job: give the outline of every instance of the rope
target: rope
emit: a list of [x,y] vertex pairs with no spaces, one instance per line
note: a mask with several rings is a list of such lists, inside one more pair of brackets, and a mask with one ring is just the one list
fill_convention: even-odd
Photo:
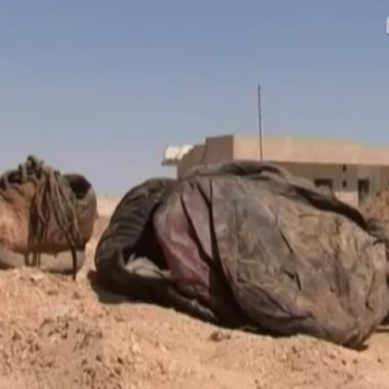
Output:
[[[20,193],[18,186],[28,182],[34,183],[36,190],[35,194],[32,200],[31,209],[29,243],[32,247],[37,247],[40,243],[46,239],[49,233],[57,228],[62,232],[71,250],[73,262],[73,281],[76,277],[77,265],[76,248],[80,246],[82,242],[81,235],[79,230],[78,221],[74,204],[74,200],[70,196],[71,192],[58,171],[47,165],[45,165],[43,160],[39,160],[34,156],[30,155],[24,164],[20,164],[16,170],[11,170],[4,173],[0,178],[0,193],[6,198],[10,187],[14,188]],[[39,252],[33,251],[33,264],[37,265],[40,264],[40,256]]]

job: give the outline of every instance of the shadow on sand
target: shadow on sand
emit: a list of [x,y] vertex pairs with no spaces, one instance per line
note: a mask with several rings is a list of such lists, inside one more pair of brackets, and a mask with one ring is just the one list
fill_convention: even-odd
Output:
[[133,301],[127,296],[122,294],[111,292],[99,285],[97,278],[97,274],[95,270],[90,270],[87,275],[89,281],[92,289],[96,294],[100,302],[106,304],[112,304],[131,303],[135,303],[138,301]]

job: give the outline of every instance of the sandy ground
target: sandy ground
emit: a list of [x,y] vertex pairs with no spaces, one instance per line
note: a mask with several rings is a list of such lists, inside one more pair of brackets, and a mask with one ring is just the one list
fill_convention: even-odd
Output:
[[104,196],[99,196],[97,199],[98,212],[100,216],[107,217],[109,217],[113,212],[116,206],[119,202],[120,198]]
[[357,352],[303,336],[278,339],[219,328],[170,310],[151,305],[131,303],[124,298],[94,290],[88,280],[93,272],[93,255],[98,238],[107,220],[101,217],[96,225],[94,238],[88,244],[88,263],[81,271],[76,282],[67,277],[61,277],[30,269],[4,271],[0,273],[0,287],[2,291],[0,302],[0,389],[102,388],[170,388],[174,389],[219,388],[275,389],[280,388],[343,388],[348,389],[389,388],[389,334],[383,329],[371,338],[365,350]]

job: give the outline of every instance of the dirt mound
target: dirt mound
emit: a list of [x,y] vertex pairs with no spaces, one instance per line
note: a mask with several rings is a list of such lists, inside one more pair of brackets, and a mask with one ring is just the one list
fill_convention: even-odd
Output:
[[77,303],[81,296],[76,285],[68,285],[68,280],[55,279],[30,271],[16,271],[0,279],[0,287],[4,291],[1,306],[4,318],[0,323],[1,342],[0,357],[0,374],[3,380],[8,378],[13,384],[7,387],[33,388],[46,387],[105,387],[107,382],[114,383],[116,363],[103,363],[109,356],[110,349],[104,346],[103,333],[96,321],[96,316]]
[[383,332],[375,334],[371,339],[367,350],[356,352],[308,337],[274,338],[218,328],[173,311],[150,305],[130,303],[125,299],[91,287],[89,270],[93,270],[93,253],[98,237],[108,220],[100,219],[88,248],[88,262],[75,283],[70,278],[52,275],[29,269],[0,272],[0,287],[2,291],[0,302],[0,389],[81,388],[146,388],[237,388],[260,389],[271,388],[387,388],[389,361],[386,350],[389,345],[389,336]]

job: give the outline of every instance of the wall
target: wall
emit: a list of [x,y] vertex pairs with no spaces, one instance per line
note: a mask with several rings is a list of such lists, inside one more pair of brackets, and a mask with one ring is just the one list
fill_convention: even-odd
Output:
[[[337,197],[341,200],[355,206],[358,206],[358,194],[357,190],[358,186],[358,167],[354,166],[346,165],[344,170],[343,165],[327,164],[310,164],[288,163],[279,163],[294,174],[307,178],[313,182],[316,179],[331,179],[333,182],[333,189]],[[343,186],[345,182],[346,187]]]
[[[342,164],[344,163],[356,165],[381,166],[385,165],[389,166],[389,147],[366,146],[345,140],[322,138],[302,138],[283,136],[285,137],[264,137],[263,142],[263,156],[264,160],[276,160],[282,162],[287,162],[310,163],[314,162],[332,164]],[[259,159],[259,137],[256,135],[234,135],[233,155],[237,159]]]
[[[389,148],[383,147],[370,147],[340,140],[285,137],[265,137],[263,144],[263,154],[264,160],[273,161],[287,168],[293,173],[307,178],[311,180],[323,178],[333,179],[333,189],[338,198],[354,206],[358,206],[358,179],[368,178],[370,182],[370,193],[374,194],[389,183]],[[177,174],[179,178],[192,167],[199,164],[212,163],[236,159],[259,160],[260,156],[260,149],[258,136],[251,135],[226,136],[207,138],[205,143],[193,147],[177,164]],[[342,169],[345,164],[346,170]]]
[[380,189],[382,189],[388,186],[389,184],[389,167],[380,167],[379,171],[380,173]]
[[177,177],[180,177],[185,174],[186,171],[192,167],[202,163],[204,161],[205,145],[195,145],[188,153],[184,155],[182,159],[178,162],[177,167]]
[[196,165],[208,163],[214,163],[232,160],[233,156],[233,136],[225,136],[221,137],[207,138],[205,145],[196,145],[193,149],[183,156],[177,167],[177,176],[180,177],[185,174],[187,170]]
[[359,166],[358,169],[358,178],[361,179],[368,179],[370,183],[370,195],[374,195],[376,193],[382,188],[381,175],[381,169],[380,167],[372,166]]

